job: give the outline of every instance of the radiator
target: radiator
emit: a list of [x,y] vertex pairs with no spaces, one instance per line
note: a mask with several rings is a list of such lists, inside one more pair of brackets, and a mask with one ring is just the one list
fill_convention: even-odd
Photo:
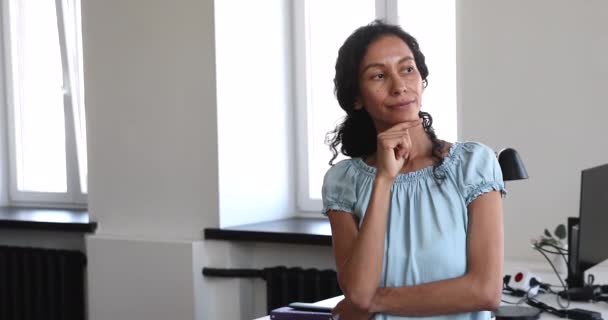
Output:
[[76,251],[30,248],[0,246],[0,320],[36,320],[40,319],[59,320],[85,319],[85,290],[84,286],[86,257],[82,252]]
[[264,269],[264,276],[267,286],[267,303],[268,311],[284,306],[292,302],[314,302],[336,296],[342,294],[337,282],[336,272],[332,270],[325,270],[294,268],[276,267]]
[[292,302],[314,302],[343,294],[338,285],[336,272],[332,270],[305,269],[297,267],[293,268],[289,268],[281,266],[258,270],[254,269],[227,269],[203,268],[203,275],[207,276],[226,277],[248,277],[261,278],[266,281],[267,293],[267,312],[285,306]]

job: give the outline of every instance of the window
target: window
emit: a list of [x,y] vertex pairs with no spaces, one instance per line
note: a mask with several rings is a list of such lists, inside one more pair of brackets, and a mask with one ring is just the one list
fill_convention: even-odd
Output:
[[87,183],[86,134],[84,114],[80,20],[80,4],[78,0],[3,0],[2,12],[4,24],[5,104],[7,111],[7,128],[9,171],[9,197],[11,205],[83,206],[86,202]]
[[416,37],[419,42],[430,72],[428,78],[429,84],[424,93],[423,110],[429,112],[433,117],[435,129],[439,138],[448,141],[457,141],[457,128],[456,59],[456,18],[454,1],[442,1],[441,6],[432,1],[416,0],[399,0],[398,15],[397,19],[402,27]]
[[[346,38],[355,28],[368,23],[377,18],[393,23],[398,23],[407,31],[416,37],[425,56],[430,71],[429,86],[425,91],[423,109],[431,113],[434,119],[434,126],[439,138],[449,141],[456,141],[457,136],[456,105],[455,6],[454,0],[442,2],[442,6],[423,0],[399,0],[353,1],[342,0],[338,1],[295,1],[294,5],[296,74],[296,85],[298,169],[298,207],[301,212],[319,212],[321,207],[321,189],[323,177],[329,167],[328,162],[332,155],[328,147],[324,143],[326,134],[333,129],[343,118],[345,114],[339,106],[333,92],[334,67],[338,49]],[[349,7],[348,14],[344,14],[344,7]]]

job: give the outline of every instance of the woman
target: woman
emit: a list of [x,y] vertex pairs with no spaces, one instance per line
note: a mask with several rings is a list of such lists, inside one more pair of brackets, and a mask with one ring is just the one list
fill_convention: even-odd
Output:
[[503,234],[501,193],[505,191],[501,173],[494,152],[480,143],[448,143],[437,138],[432,127],[432,117],[427,113],[421,112],[422,96],[427,83],[428,70],[416,40],[397,26],[376,21],[355,31],[341,46],[336,64],[335,89],[340,106],[348,113],[346,119],[335,131],[330,144],[336,157],[338,144],[343,154],[352,158],[337,163],[326,173],[323,186],[323,211],[330,219],[338,279],[346,298],[337,305],[333,312],[335,319],[404,319],[410,317],[427,317],[457,319],[487,319],[500,302],[503,268]]

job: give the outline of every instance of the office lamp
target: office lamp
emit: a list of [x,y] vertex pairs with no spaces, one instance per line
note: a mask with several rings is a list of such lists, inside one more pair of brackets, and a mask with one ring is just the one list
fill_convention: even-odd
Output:
[[508,181],[517,180],[528,179],[528,175],[523,163],[516,150],[509,148],[505,148],[498,153],[498,161],[500,165],[503,177],[503,181]]
[[[509,181],[527,179],[529,178],[522,160],[516,150],[510,148],[506,148],[497,153],[498,161],[502,171],[503,181]],[[540,312],[538,309],[524,306],[499,306],[494,312],[496,319],[538,319]]]

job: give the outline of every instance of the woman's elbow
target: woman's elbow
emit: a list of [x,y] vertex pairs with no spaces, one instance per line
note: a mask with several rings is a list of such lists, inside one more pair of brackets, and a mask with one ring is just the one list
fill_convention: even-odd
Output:
[[346,299],[350,301],[356,308],[362,310],[367,311],[370,307],[375,294],[375,290],[368,290],[361,288],[344,286],[343,291]]
[[486,283],[480,286],[478,299],[479,305],[479,310],[488,310],[492,311],[497,309],[500,304],[502,295],[502,285],[498,285],[493,283]]
[[356,295],[351,295],[351,299],[350,297],[349,299],[357,309],[364,311],[368,311],[370,308],[372,302],[373,296],[374,295],[361,294],[363,295],[354,294]]

